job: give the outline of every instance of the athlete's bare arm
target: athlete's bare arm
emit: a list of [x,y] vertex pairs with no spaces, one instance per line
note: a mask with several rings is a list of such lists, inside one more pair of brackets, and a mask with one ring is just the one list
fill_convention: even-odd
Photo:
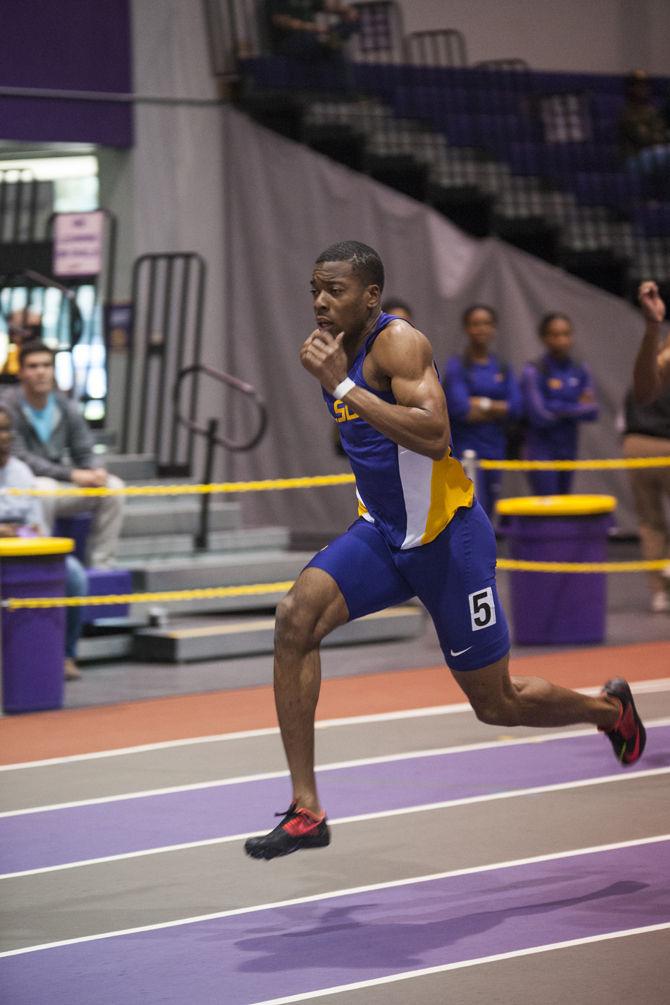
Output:
[[[358,385],[344,396],[347,405],[374,428],[401,446],[436,460],[444,456],[449,446],[450,432],[445,397],[435,371],[430,343],[426,337],[406,322],[398,320],[390,323],[377,338],[365,362],[365,376],[370,385],[380,390],[392,390],[397,403],[390,404]],[[316,329],[303,345],[301,355],[302,364],[331,394],[347,374],[347,358],[342,346],[342,336],[333,337],[326,331]]]
[[662,393],[670,388],[670,334],[666,339],[659,352],[659,341],[662,323],[665,317],[665,305],[660,296],[656,282],[646,281],[639,286],[638,297],[645,320],[645,332],[635,361],[633,381],[634,396],[637,402],[642,405],[650,404]]

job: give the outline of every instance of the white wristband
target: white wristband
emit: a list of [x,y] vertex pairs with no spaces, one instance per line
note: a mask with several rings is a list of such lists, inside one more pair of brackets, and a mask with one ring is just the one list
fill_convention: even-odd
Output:
[[479,402],[479,407],[484,411],[489,411],[492,405],[492,400],[488,397],[480,397]]
[[357,386],[354,381],[347,377],[337,385],[333,392],[333,397],[336,399],[341,399],[354,388]]

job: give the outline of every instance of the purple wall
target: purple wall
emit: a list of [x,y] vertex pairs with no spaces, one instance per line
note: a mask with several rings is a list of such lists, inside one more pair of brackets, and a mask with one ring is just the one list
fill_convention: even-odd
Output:
[[[103,3],[89,0],[61,0],[51,3],[40,0],[0,0],[0,12],[5,13],[3,30],[0,34],[0,87],[24,87],[128,93],[132,91],[129,0],[107,0]],[[0,140],[89,142],[120,147],[130,146],[132,142],[132,105],[122,103],[8,97],[0,94]]]

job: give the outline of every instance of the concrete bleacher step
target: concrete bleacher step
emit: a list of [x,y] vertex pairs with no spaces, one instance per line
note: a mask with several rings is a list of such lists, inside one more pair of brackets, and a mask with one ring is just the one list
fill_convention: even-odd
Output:
[[116,475],[126,481],[155,479],[157,474],[157,467],[154,455],[148,454],[118,454],[105,452],[99,455],[100,461],[109,472]]
[[207,553],[189,558],[153,559],[142,561],[130,561],[123,564],[133,572],[133,587],[135,591],[147,592],[275,582],[293,580],[312,556],[311,552],[287,552],[277,549],[258,551],[245,550],[228,554]]
[[[190,533],[176,533],[122,537],[117,548],[117,561],[127,567],[129,561],[142,558],[149,560],[158,557],[164,558],[170,556],[192,556],[194,552],[194,531]],[[287,549],[289,544],[289,529],[284,527],[259,528],[210,531],[208,553],[269,549]]]
[[121,566],[128,567],[129,561],[151,557],[188,556],[193,555],[194,543],[193,533],[165,533],[153,535],[122,537],[117,544],[116,559]]
[[146,620],[150,612],[157,607],[166,611],[175,617],[184,617],[190,615],[221,613],[243,612],[247,611],[266,612],[273,611],[286,592],[285,588],[260,595],[221,597],[175,601],[149,601],[131,604],[129,608],[130,616],[134,619]]
[[263,549],[274,550],[288,550],[291,536],[289,528],[280,526],[270,526],[246,529],[242,528],[231,530],[213,530],[209,536],[209,547],[212,552],[221,551],[226,552]]
[[[271,653],[273,649],[274,617],[226,617],[213,623],[211,619],[198,619],[166,626],[141,629],[133,636],[131,656],[139,660],[166,662],[186,662]],[[411,638],[422,633],[425,615],[423,609],[416,605],[403,605],[370,615],[340,627],[324,640],[323,646],[337,646]]]
[[96,636],[80,638],[77,647],[77,663],[83,664],[105,660],[126,659],[132,654],[133,637],[131,631],[110,634],[103,634]]
[[[134,502],[125,509],[121,537],[126,538],[171,534],[193,534],[198,531],[200,519],[200,505],[195,501],[182,497],[130,497]],[[238,503],[212,500],[209,513],[209,526],[212,531],[231,531],[240,527],[240,507]],[[170,499],[170,505],[156,505],[156,499]]]
[[[206,553],[197,556],[142,560],[130,558],[123,565],[131,571],[133,578],[133,591],[143,593],[256,584],[293,582],[314,552],[285,552],[285,528],[261,528],[256,531],[243,531],[239,535],[246,535],[246,545],[242,548],[231,547],[227,553]],[[149,600],[130,604],[130,618],[145,620],[152,608],[159,607],[178,617],[202,613],[216,613],[250,611],[272,611],[287,591],[284,587],[274,591],[248,595],[180,600]],[[281,539],[275,536],[276,547],[271,548],[259,546],[258,550],[252,550],[254,533],[259,535],[267,533],[281,534]],[[235,532],[231,532],[229,543],[241,543]]]

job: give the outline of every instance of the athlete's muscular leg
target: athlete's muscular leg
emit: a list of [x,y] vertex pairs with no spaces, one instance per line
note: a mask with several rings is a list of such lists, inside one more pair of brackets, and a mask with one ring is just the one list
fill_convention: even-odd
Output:
[[608,697],[590,697],[535,677],[511,677],[508,668],[509,654],[500,660],[481,669],[470,671],[452,671],[453,676],[466,695],[478,718],[489,724],[509,726],[557,726],[588,723],[607,729],[613,728],[619,718],[620,706],[617,701]]
[[347,622],[349,616],[347,606],[333,578],[321,569],[308,568],[303,571],[290,591],[277,608],[275,634],[274,683],[275,700],[282,739],[292,779],[293,797],[299,806],[316,813],[321,813],[314,773],[314,716],[320,688],[321,674],[319,647],[321,640],[336,627]]

